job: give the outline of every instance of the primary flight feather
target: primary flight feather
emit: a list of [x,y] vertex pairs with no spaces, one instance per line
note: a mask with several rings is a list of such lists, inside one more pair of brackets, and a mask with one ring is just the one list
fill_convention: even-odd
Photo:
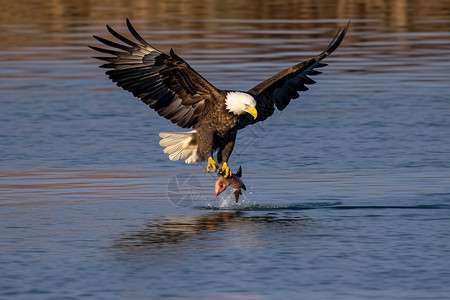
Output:
[[[333,52],[342,42],[349,25],[338,32],[325,51],[315,57],[288,68],[262,82],[247,92],[222,90],[216,88],[193,69],[171,49],[169,54],[165,54],[149,44],[140,36],[127,18],[126,22],[128,29],[135,40],[128,39],[107,26],[107,30],[121,43],[114,42],[97,36],[93,37],[110,48],[90,47],[95,50],[110,56],[95,57],[106,62],[100,67],[110,69],[106,73],[113,82],[142,100],[160,115],[183,128],[193,128],[191,132],[171,133],[160,133],[160,144],[171,160],[184,159],[186,163],[207,162],[207,172],[212,168],[215,172],[220,166],[225,177],[230,177],[231,173],[227,163],[234,147],[237,131],[249,125],[266,119],[274,113],[275,109],[282,110],[294,99],[299,96],[298,92],[309,90],[306,86],[316,82],[307,76],[321,74],[316,69],[327,65],[320,62]],[[215,151],[217,151],[217,162],[212,158]]]

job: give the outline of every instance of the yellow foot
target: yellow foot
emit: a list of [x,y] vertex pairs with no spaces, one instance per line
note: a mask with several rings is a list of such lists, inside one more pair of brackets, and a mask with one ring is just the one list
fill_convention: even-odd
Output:
[[210,157],[208,158],[207,171],[209,174],[211,166],[214,171],[215,171],[219,168],[219,164],[215,161],[214,161],[212,157]]
[[226,162],[224,162],[222,166],[222,168],[220,172],[220,174],[224,176],[225,178],[233,176],[232,175],[232,174],[229,167],[228,166]]

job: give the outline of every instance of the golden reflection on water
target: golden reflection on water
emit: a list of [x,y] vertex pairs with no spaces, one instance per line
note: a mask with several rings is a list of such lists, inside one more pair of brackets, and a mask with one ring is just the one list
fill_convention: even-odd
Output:
[[[170,203],[168,197],[168,183],[175,174],[183,172],[179,170],[161,171],[156,172],[133,170],[97,170],[61,169],[42,170],[0,172],[0,207],[17,206],[52,205],[66,205],[79,204],[79,201],[115,200],[160,201]],[[200,199],[212,198],[211,184],[202,183],[203,187],[198,189]]]
[[[251,22],[255,20],[266,20],[259,26],[270,29],[310,29],[313,20],[320,20],[316,26],[321,26],[320,23],[329,22],[342,24],[351,18],[356,23],[363,23],[370,27],[370,23],[377,22],[377,27],[384,28],[388,31],[403,32],[448,31],[450,8],[450,1],[362,0],[319,1],[311,0],[283,0],[261,1],[252,0],[208,1],[146,1],[142,0],[130,1],[77,1],[69,0],[33,1],[10,1],[0,0],[0,18],[2,50],[19,47],[69,45],[77,38],[83,39],[85,30],[79,28],[97,26],[107,23],[114,25],[128,18],[145,22],[138,27],[156,31],[161,29],[191,31],[200,30],[220,31],[223,22],[201,22],[207,20],[231,20],[241,22]],[[72,37],[70,41],[63,36],[69,32],[81,35]],[[295,22],[279,22],[275,20],[295,20]],[[191,32],[190,34],[200,36],[202,32]]]

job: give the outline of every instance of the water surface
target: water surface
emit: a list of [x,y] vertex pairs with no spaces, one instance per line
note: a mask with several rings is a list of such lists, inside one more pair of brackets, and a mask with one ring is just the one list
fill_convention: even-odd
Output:
[[[450,292],[449,252],[450,168],[450,39],[449,26],[450,6],[444,1],[339,1],[289,1],[245,1],[172,2],[122,1],[101,5],[92,1],[9,2],[0,13],[0,78],[1,108],[0,127],[0,299],[299,299],[406,299],[445,299]],[[339,28],[352,18],[351,28],[341,47],[326,60],[330,65],[314,78],[318,82],[280,113],[258,125],[250,126],[241,132],[229,164],[233,170],[241,165],[248,190],[238,205],[227,204],[229,193],[217,201],[212,191],[215,175],[207,174],[202,166],[169,161],[158,144],[160,131],[181,131],[108,80],[86,45],[97,45],[92,35],[106,36],[105,23],[124,33],[127,16],[146,39],[163,51],[173,49],[219,89],[247,90],[273,74],[322,51]]]

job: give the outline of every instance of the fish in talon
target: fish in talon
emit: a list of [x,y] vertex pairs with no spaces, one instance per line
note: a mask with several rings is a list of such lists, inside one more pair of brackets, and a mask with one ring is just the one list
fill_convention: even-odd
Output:
[[231,173],[231,176],[225,177],[223,173],[219,173],[219,178],[216,180],[215,185],[215,194],[217,198],[220,193],[221,193],[229,186],[230,186],[234,189],[233,193],[235,197],[236,203],[237,203],[239,199],[239,195],[242,195],[242,188],[245,192],[246,191],[246,187],[241,178],[242,174],[242,172],[241,165],[235,174]]

